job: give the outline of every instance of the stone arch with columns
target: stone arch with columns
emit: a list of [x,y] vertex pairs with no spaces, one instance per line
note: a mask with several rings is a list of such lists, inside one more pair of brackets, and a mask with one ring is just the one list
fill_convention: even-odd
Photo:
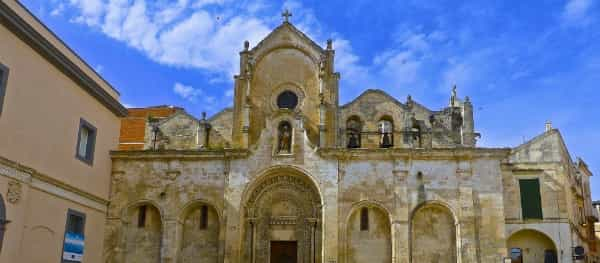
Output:
[[243,211],[242,252],[242,262],[258,263],[263,262],[272,262],[271,256],[275,256],[273,244],[277,242],[287,242],[295,248],[297,262],[308,263],[322,262],[321,256],[322,236],[322,202],[319,188],[307,172],[292,166],[278,166],[266,170],[246,189],[242,203]]

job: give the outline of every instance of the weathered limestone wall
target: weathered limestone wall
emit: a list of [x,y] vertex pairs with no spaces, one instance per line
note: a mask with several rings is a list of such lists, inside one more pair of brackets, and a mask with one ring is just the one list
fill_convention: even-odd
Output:
[[277,110],[276,101],[278,95],[285,90],[293,90],[298,96],[298,104],[297,111],[302,112],[302,116],[306,118],[305,127],[309,136],[314,143],[318,143],[318,132],[319,116],[318,111],[319,107],[318,102],[315,98],[319,98],[318,69],[313,60],[304,53],[296,49],[284,48],[272,51],[263,57],[257,63],[252,82],[252,88],[249,96],[253,113],[250,116],[250,127],[249,136],[251,145],[257,142],[262,131],[266,128],[266,120]]
[[212,207],[208,207],[207,212],[207,220],[205,229],[201,227],[201,203],[188,210],[186,214],[182,229],[182,238],[181,251],[178,257],[178,262],[185,263],[198,262],[200,258],[204,262],[217,263],[219,258],[219,234],[220,226],[219,217],[217,211]]
[[[108,213],[107,226],[107,232],[105,242],[105,258],[112,259],[116,262],[131,262],[144,259],[136,254],[124,256],[131,248],[138,245],[135,239],[130,238],[129,231],[137,222],[137,216],[130,217],[126,220],[121,220],[133,207],[137,208],[141,204],[150,204],[156,207],[162,227],[160,237],[161,248],[160,253],[161,262],[175,262],[179,255],[188,243],[182,242],[186,219],[189,214],[190,208],[201,203],[210,206],[208,233],[219,233],[218,240],[219,247],[216,257],[223,258],[221,247],[224,242],[222,227],[218,214],[224,208],[223,197],[223,192],[225,181],[226,161],[220,160],[196,160],[190,161],[154,158],[148,159],[128,160],[120,159],[113,162],[113,178],[111,196],[111,202]],[[213,251],[215,242],[213,237],[208,245],[204,242],[203,246],[213,246]],[[149,239],[153,236],[144,234]]]
[[345,262],[352,263],[370,262],[373,263],[385,263],[392,262],[392,242],[390,221],[389,214],[384,210],[375,206],[363,206],[368,212],[368,229],[364,230],[361,229],[361,210],[364,208],[355,209],[348,220],[346,234],[347,243],[346,245]]
[[140,211],[140,206],[136,206],[127,210],[127,220],[124,227],[123,232],[125,236],[125,262],[141,263],[144,262],[161,262],[161,256],[160,258],[161,249],[162,227],[162,222],[160,213],[157,208],[151,205],[147,205],[145,226],[138,226],[138,218]]
[[440,205],[426,205],[415,212],[411,221],[411,262],[430,262],[451,263],[456,262],[457,257],[456,234],[456,224],[453,216],[449,210],[445,207]]

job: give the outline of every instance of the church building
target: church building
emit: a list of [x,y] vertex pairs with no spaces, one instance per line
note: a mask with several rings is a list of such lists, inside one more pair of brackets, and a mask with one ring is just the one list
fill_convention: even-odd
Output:
[[480,136],[474,122],[474,102],[453,90],[446,107],[432,110],[409,97],[401,101],[380,90],[368,90],[347,104],[340,105],[340,75],[334,68],[335,50],[332,40],[321,47],[290,23],[286,14],[283,23],[253,47],[246,41],[240,53],[240,72],[235,77],[233,106],[210,117],[189,115],[183,108],[164,106],[129,109],[129,116],[122,119],[119,150],[112,152],[111,186],[104,246],[104,262],[314,263],[545,262],[590,262],[597,251],[593,225],[598,219],[597,210],[592,207],[589,180],[592,175],[582,159],[572,159],[559,132],[548,124],[537,137],[516,147],[486,148],[476,146]]

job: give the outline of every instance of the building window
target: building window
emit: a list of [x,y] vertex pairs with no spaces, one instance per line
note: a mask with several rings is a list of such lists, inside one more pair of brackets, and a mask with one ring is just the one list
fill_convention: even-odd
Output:
[[139,207],[138,214],[138,225],[137,223],[138,228],[144,228],[146,224],[146,223],[147,205],[142,205]]
[[347,138],[347,148],[360,148],[361,146],[361,138],[362,126],[361,122],[359,118],[355,116],[349,118],[346,124]]
[[295,109],[298,103],[298,98],[296,94],[294,92],[287,90],[288,91],[283,91],[277,98],[277,106],[281,109],[288,109],[292,110]]
[[512,263],[522,263],[522,259],[523,257],[522,253],[522,249],[520,248],[511,248],[511,257]]
[[378,125],[380,136],[380,148],[389,148],[393,147],[393,123],[391,119],[392,118],[384,118],[379,121]]
[[0,117],[2,114],[3,107],[4,101],[4,97],[5,97],[8,79],[9,70],[8,67],[4,66],[5,65],[0,64]]
[[67,213],[67,218],[65,230],[65,234],[63,246],[63,250],[62,263],[78,262],[82,261],[85,241],[84,243],[85,218],[86,220],[85,214],[70,209]]
[[541,197],[540,190],[539,179],[523,179],[519,180],[520,191],[521,197],[521,201],[522,213],[523,219],[543,219],[542,214]]
[[200,209],[200,217],[199,228],[202,230],[207,229],[208,225],[208,208],[206,205],[202,205]]
[[95,144],[97,131],[95,127],[85,120],[81,119],[80,122],[78,136],[76,153],[76,157],[82,161],[86,163],[91,165],[93,162]]
[[6,213],[4,201],[2,196],[0,193],[0,252],[2,251],[2,247],[4,234],[6,225],[9,221],[6,220]]
[[368,231],[369,229],[369,216],[368,209],[367,207],[363,207],[361,210],[360,215],[360,230],[363,231]]

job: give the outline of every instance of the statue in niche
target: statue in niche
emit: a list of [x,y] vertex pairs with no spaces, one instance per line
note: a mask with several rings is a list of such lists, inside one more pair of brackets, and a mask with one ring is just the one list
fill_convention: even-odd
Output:
[[292,136],[291,129],[292,131],[291,125],[287,122],[283,122],[279,125],[278,148],[278,153],[291,153],[291,142]]

